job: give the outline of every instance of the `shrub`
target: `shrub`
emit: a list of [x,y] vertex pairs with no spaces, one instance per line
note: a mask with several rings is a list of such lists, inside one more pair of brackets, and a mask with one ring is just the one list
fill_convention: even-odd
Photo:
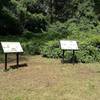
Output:
[[[92,34],[90,35],[89,33],[90,36],[87,35],[87,38],[86,35],[83,39],[83,41],[81,35],[77,36],[76,35],[76,40],[78,40],[79,49],[80,50],[75,53],[76,57],[76,61],[79,62],[85,63],[100,62],[100,36],[98,35]],[[53,41],[49,41],[42,46],[41,53],[43,56],[53,58],[62,58],[62,51],[59,46],[59,40],[51,40]],[[70,61],[72,57],[72,52],[70,51],[66,51],[65,54],[65,59],[68,61]],[[70,36],[72,40],[72,38],[74,36]]]
[[23,31],[23,37],[27,39],[31,39],[33,37],[33,33],[29,31],[25,31],[24,33]]
[[90,33],[86,34],[85,37],[83,33],[83,40],[82,37],[79,36],[78,39],[79,37],[78,41],[79,39],[79,52],[78,50],[77,55],[79,62],[87,63],[94,62],[100,62],[100,52],[99,54],[100,50],[100,47],[99,49],[100,45],[100,35],[92,34],[88,34]]
[[99,62],[100,58],[99,50],[100,51],[98,48],[97,48],[89,44],[80,44],[80,49],[77,53],[76,55],[77,55],[79,63],[80,62],[85,63],[98,62]]
[[42,42],[38,40],[34,39],[32,39],[32,40],[28,42],[23,44],[23,47],[26,54],[35,55],[36,55],[40,54],[40,50]]
[[43,31],[46,31],[48,23],[47,24],[47,20],[46,17],[41,14],[30,14],[27,18],[25,23],[25,27],[26,29],[35,33],[39,33]]
[[69,33],[67,29],[67,23],[63,23],[57,22],[53,24],[48,27],[48,31],[47,32],[43,32],[47,35],[47,39],[50,40],[59,39],[64,37],[65,39],[69,34]]
[[57,58],[61,56],[61,51],[59,47],[59,43],[56,39],[55,41],[49,41],[46,43],[44,43],[46,44],[42,46],[41,50],[41,54],[45,57],[53,58]]

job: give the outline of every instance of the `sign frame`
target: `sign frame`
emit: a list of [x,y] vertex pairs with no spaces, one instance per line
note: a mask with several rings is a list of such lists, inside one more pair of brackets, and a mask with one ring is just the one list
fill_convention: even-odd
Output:
[[[1,44],[3,51],[5,55],[5,70],[7,70],[7,60],[8,54],[14,53],[15,55],[16,53],[16,66],[19,67],[19,54],[24,52],[23,51],[21,44],[19,43],[21,42],[1,42]],[[18,50],[19,47],[20,50]],[[12,44],[13,44],[13,45],[12,46]]]
[[[74,65],[75,59],[75,51],[79,50],[78,46],[77,41],[73,40],[68,40],[62,39],[64,40],[60,40],[60,47],[63,52],[62,55],[62,61],[64,64],[64,55],[65,51],[69,50],[73,52],[72,55],[72,60],[74,61],[72,61]],[[64,42],[65,42],[65,43],[64,44]],[[68,43],[69,43],[69,44],[68,45]]]

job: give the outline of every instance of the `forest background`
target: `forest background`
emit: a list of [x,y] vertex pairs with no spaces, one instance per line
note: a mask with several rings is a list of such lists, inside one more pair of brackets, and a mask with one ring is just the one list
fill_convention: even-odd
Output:
[[[59,46],[59,39],[76,40],[78,43],[79,47],[79,51],[76,52],[77,62],[87,63],[96,62],[100,62],[100,1],[98,0],[0,0],[0,41],[17,41],[21,42],[22,45],[26,55],[42,55],[46,57],[55,58],[61,58],[62,56],[62,52]],[[71,59],[72,52],[66,52],[65,56],[67,60]],[[2,47],[0,50],[0,55],[2,55]],[[0,59],[2,59],[2,56],[0,56]]]

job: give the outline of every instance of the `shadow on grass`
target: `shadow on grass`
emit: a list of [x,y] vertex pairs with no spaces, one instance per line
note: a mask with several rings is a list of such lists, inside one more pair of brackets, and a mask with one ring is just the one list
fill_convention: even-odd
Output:
[[100,73],[100,71],[96,71],[96,73]]
[[3,70],[6,72],[11,70],[12,69],[17,69],[21,67],[25,67],[29,66],[25,63],[23,64],[16,65],[12,65],[8,68]]
[[14,69],[22,67],[27,67],[28,66],[25,62],[24,64],[14,65],[10,66],[10,68]]
[[72,57],[68,59],[62,59],[61,62],[62,63],[64,64],[65,63],[69,64],[67,63],[71,64],[75,64],[78,63],[78,60],[76,56],[74,57]]

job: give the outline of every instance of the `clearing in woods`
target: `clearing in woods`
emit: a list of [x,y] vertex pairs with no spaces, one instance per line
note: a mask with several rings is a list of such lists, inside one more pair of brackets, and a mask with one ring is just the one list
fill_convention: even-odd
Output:
[[[31,57],[26,57],[26,59],[19,62],[22,63],[27,63],[27,66],[13,69],[9,67],[8,67],[9,71],[5,72],[3,71],[4,67],[4,64],[1,63],[0,66],[0,100],[100,100],[100,65],[99,63],[91,64],[74,64],[76,65],[70,64],[61,64],[61,63],[60,59],[50,59],[44,58],[40,56],[35,56]],[[13,65],[14,63],[9,62],[9,65],[7,66]]]

